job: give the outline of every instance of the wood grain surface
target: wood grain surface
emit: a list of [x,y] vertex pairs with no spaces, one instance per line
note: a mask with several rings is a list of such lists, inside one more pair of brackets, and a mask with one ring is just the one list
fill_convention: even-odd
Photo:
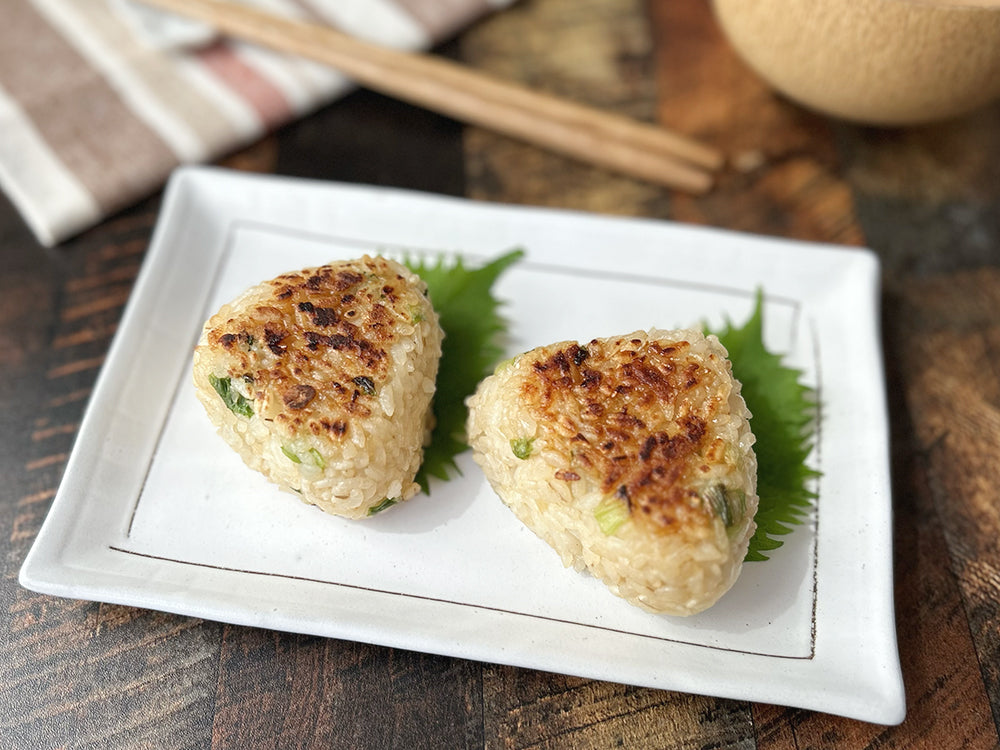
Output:
[[0,750],[28,748],[789,748],[1000,748],[1000,169],[1000,104],[956,121],[904,131],[849,126],[802,110],[769,91],[726,45],[704,0],[524,0],[447,43],[440,53],[504,77],[640,119],[663,122],[724,149],[730,160],[712,194],[696,198],[618,177],[363,91],[271,136],[225,163],[246,170],[407,187],[480,199],[671,219],[801,239],[871,246],[883,260],[883,336],[892,433],[897,626],[907,694],[907,720],[899,727],[883,727],[801,710],[639,688],[347,642],[234,626],[138,609],[40,596],[17,586],[17,572],[54,496],[89,396],[143,258],[159,208],[157,196],[52,251],[39,247],[5,197],[0,201]]

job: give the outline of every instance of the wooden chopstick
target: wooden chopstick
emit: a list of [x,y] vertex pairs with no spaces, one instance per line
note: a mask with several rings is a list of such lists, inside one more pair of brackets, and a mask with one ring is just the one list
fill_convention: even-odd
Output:
[[362,86],[468,123],[480,126],[590,164],[658,184],[696,194],[708,191],[713,181],[711,172],[722,165],[721,153],[694,140],[659,127],[587,107],[512,84],[431,55],[403,52],[366,42],[326,26],[289,19],[225,0],[140,0],[146,4],[207,23],[227,35],[330,65]]

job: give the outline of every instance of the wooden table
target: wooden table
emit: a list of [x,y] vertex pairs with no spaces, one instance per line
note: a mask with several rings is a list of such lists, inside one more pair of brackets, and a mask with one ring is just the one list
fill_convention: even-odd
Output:
[[372,95],[362,92],[274,135],[227,163],[250,170],[400,186],[485,199],[655,217],[796,238],[871,246],[884,260],[883,330],[892,423],[896,607],[908,706],[906,723],[889,728],[798,710],[638,688],[352,643],[220,624],[125,607],[51,598],[20,589],[16,574],[54,496],[90,391],[143,258],[160,203],[156,196],[52,251],[39,247],[7,201],[0,201],[0,553],[0,748],[96,747],[599,748],[998,747],[1000,698],[1000,105],[947,124],[904,130],[878,130],[843,124],[803,111],[769,92],[726,48],[702,0],[527,0],[449,42],[440,52],[507,77],[640,118],[657,119],[723,148],[732,160],[713,193],[697,199],[615,177]]

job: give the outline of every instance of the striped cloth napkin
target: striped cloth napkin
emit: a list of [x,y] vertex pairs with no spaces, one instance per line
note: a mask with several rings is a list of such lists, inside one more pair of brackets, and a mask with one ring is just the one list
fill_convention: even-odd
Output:
[[[99,222],[104,217],[156,191],[178,164],[211,161],[250,143],[281,124],[304,115],[350,90],[350,82],[329,68],[238,42],[219,39],[209,30],[121,0],[0,0],[0,183],[41,243],[51,246]],[[363,38],[401,49],[425,49],[484,14],[508,4],[512,0],[251,0],[270,11],[332,25]]]

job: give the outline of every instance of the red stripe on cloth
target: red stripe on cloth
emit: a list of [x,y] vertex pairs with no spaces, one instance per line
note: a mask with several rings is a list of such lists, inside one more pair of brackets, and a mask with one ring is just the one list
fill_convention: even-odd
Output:
[[259,115],[266,128],[272,129],[290,120],[293,112],[289,102],[280,89],[239,58],[231,46],[224,42],[218,42],[197,52],[199,59],[208,69],[248,103]]

